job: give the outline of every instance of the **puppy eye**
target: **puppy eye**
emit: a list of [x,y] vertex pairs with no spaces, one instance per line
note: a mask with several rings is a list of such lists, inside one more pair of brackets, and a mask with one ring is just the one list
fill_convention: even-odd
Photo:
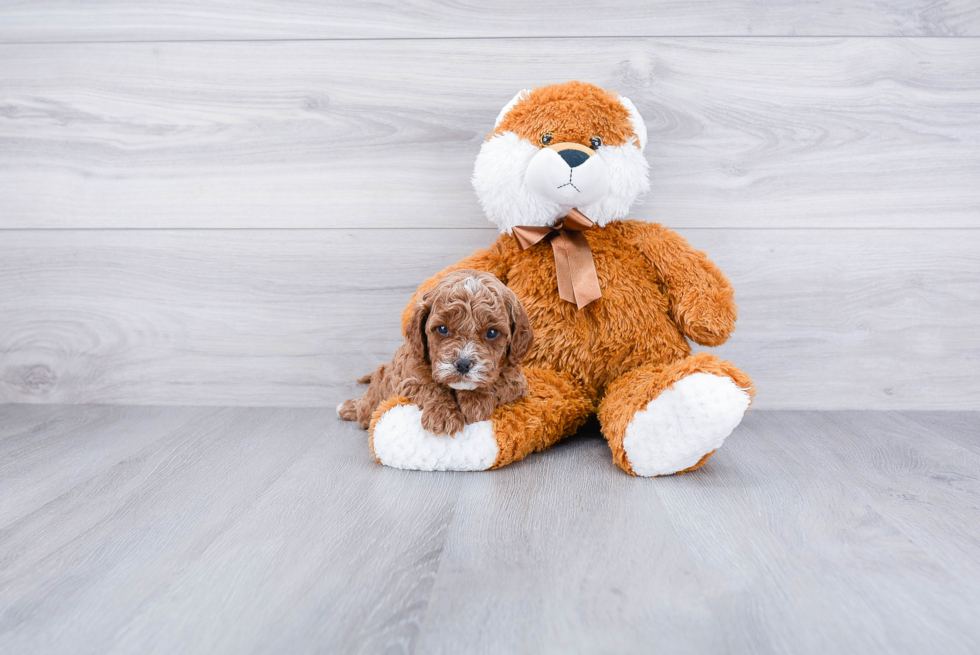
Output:
[[547,132],[542,135],[540,141],[542,145],[546,146],[550,145],[553,141],[553,136],[551,132]]
[[499,335],[499,331],[495,329],[491,328],[490,330],[489,328],[486,334],[486,338],[491,340],[497,338]]
[[602,141],[600,137],[593,137],[590,139],[590,143],[593,150],[597,149],[602,145]]
[[449,330],[447,326],[443,325],[441,325],[436,328],[436,332],[441,335],[445,336],[449,334]]

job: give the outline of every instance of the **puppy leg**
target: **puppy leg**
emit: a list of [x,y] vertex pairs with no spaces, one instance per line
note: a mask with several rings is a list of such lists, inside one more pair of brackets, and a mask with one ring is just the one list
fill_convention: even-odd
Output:
[[350,399],[345,401],[337,407],[337,412],[340,418],[347,421],[357,421],[357,399]]
[[497,395],[494,389],[479,389],[475,390],[456,390],[456,398],[466,424],[474,423],[490,419],[497,404]]
[[[344,420],[360,422],[362,429],[367,429],[371,415],[380,400],[377,385],[373,383],[362,397],[346,400],[337,407],[338,416]],[[357,380],[357,384],[371,384],[375,379],[379,381],[384,377],[385,365],[381,365],[374,373],[363,376]],[[373,399],[374,404],[370,405]]]
[[515,365],[505,368],[495,386],[487,389],[467,390],[456,390],[457,401],[467,424],[490,419],[497,406],[509,404],[527,395],[527,382],[525,374],[520,366]]
[[464,428],[466,422],[458,405],[451,398],[447,400],[446,398],[430,399],[423,405],[421,422],[424,429],[436,435],[447,435],[451,437],[460,433]]
[[342,419],[348,421],[357,421],[362,429],[368,429],[370,422],[370,418],[377,405],[376,395],[369,392],[363,397],[346,400],[337,407],[338,416]]

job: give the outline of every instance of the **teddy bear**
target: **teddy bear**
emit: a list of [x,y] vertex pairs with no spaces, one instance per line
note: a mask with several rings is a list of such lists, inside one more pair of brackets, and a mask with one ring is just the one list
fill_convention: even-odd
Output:
[[626,219],[632,205],[649,187],[649,166],[643,154],[648,138],[643,119],[630,99],[588,83],[573,81],[523,90],[504,106],[476,159],[472,183],[485,214],[501,233],[494,243],[423,282],[402,315],[403,331],[423,294],[443,276],[460,268],[492,272],[517,295],[527,312],[534,335],[533,346],[523,361],[529,392],[520,400],[496,407],[490,419],[472,423],[454,436],[431,434],[421,425],[421,412],[405,397],[391,397],[380,404],[370,420],[370,446],[377,461],[392,467],[419,470],[488,470],[514,463],[575,433],[592,414],[596,415],[615,464],[628,474],[652,478],[701,468],[738,425],[756,393],[751,379],[734,365],[704,351],[693,355],[689,341],[712,348],[726,342],[737,320],[732,286],[717,266],[676,233],[659,224]]

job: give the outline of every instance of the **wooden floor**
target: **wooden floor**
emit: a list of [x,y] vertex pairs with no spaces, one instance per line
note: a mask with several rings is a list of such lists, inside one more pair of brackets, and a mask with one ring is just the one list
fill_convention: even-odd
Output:
[[653,480],[630,478],[613,466],[607,447],[593,430],[503,470],[483,473],[417,473],[384,468],[371,461],[364,434],[325,409],[0,405],[0,653],[608,652],[785,653],[978,653],[980,640],[980,413],[812,412],[750,412],[740,429],[705,469],[694,474]]

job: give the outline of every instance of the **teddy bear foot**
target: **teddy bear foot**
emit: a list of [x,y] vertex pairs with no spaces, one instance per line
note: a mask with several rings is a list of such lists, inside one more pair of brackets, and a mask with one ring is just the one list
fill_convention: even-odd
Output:
[[647,477],[673,474],[693,468],[700,464],[722,444],[740,422],[751,400],[749,393],[739,387],[731,378],[707,373],[694,373],[676,382],[672,388],[666,389],[633,416],[626,428],[622,446],[634,473]]
[[401,469],[428,471],[482,471],[490,468],[498,458],[498,444],[494,437],[493,422],[488,420],[466,425],[461,433],[454,437],[432,434],[424,429],[421,422],[422,412],[416,405],[400,404],[389,409],[381,414],[373,428],[372,446],[376,457],[384,465]]

